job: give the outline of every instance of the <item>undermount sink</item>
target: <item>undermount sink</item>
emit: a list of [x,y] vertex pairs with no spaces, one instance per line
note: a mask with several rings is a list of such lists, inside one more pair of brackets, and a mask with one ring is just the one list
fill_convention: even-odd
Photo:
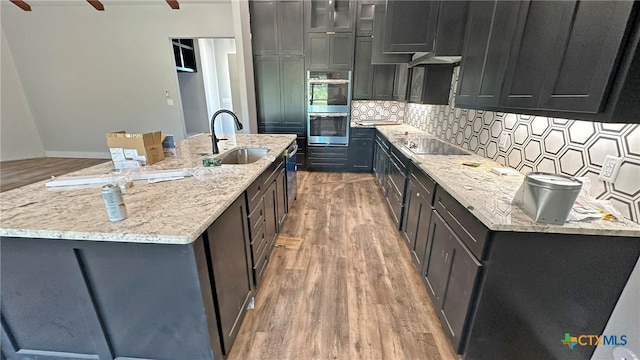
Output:
[[265,156],[269,151],[269,149],[254,147],[247,147],[233,150],[224,155],[220,160],[222,164],[248,164],[253,163],[259,160]]

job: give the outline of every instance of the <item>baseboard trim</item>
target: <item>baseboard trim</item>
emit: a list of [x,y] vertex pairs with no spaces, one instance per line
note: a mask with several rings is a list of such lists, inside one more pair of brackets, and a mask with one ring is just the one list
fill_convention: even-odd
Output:
[[105,159],[110,159],[110,153],[106,152],[86,152],[64,151],[45,151],[45,157],[68,158],[84,158]]

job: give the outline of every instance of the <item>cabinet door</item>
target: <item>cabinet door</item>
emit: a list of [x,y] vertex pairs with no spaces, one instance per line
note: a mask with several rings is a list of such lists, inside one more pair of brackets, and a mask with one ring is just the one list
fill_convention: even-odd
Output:
[[375,5],[373,0],[360,0],[357,2],[356,23],[356,36],[372,36],[373,34],[374,19],[375,9]]
[[286,217],[287,211],[287,186],[285,169],[283,168],[280,172],[276,179],[276,210],[278,222],[278,232],[283,224]]
[[374,141],[371,139],[351,139],[349,146],[349,162],[351,171],[362,172],[367,172],[372,170],[373,157],[374,149]]
[[355,60],[354,69],[353,90],[352,99],[372,99],[373,93],[373,67],[371,64],[371,59],[372,37],[356,37],[355,44]]
[[372,99],[377,100],[393,100],[393,90],[395,74],[395,65],[373,65],[373,95]]
[[265,237],[267,242],[267,246],[271,247],[275,240],[277,233],[278,226],[277,207],[277,191],[276,182],[274,181],[269,184],[264,196],[265,216]]
[[553,45],[558,37],[565,37],[560,33],[566,12],[571,10],[573,3],[566,1],[527,1],[521,3],[520,13],[517,22],[516,36],[513,42],[506,74],[504,90],[501,99],[501,106],[522,109],[537,109],[540,99],[541,91],[549,65],[549,61],[553,56]]
[[[291,126],[304,127],[306,118],[305,113],[306,106],[305,99],[306,90],[305,85],[304,56],[281,56],[280,61],[281,75],[281,83],[282,123],[286,126]],[[271,91],[277,91],[277,89],[271,89]]]
[[439,1],[425,1],[395,0],[386,2],[386,12],[384,28],[384,32],[383,51],[391,53],[403,53],[430,52],[434,50],[436,32],[438,9],[440,4]]
[[433,300],[435,309],[441,309],[444,300],[451,267],[451,262],[453,261],[455,238],[453,233],[438,214],[435,210],[432,215],[429,233],[432,245],[428,263],[426,267],[425,276],[427,282],[429,293]]
[[325,33],[307,33],[307,51],[305,55],[306,66],[308,70],[326,70],[330,68],[330,55],[329,36]]
[[354,37],[352,33],[337,33],[328,35],[330,42],[330,70],[351,70],[353,66],[354,50]]
[[278,56],[256,56],[254,59],[254,69],[257,104],[258,120],[259,124],[268,125],[281,124],[282,120],[281,105],[281,95],[280,91],[281,87],[281,80],[279,58]]
[[393,90],[393,99],[397,101],[405,101],[407,98],[407,87],[409,70],[407,64],[395,64],[395,70]]
[[278,51],[278,23],[276,13],[276,1],[250,1],[250,7],[251,15],[250,19],[251,24],[253,52],[256,55],[276,54]]
[[411,76],[409,96],[409,102],[416,103],[421,103],[425,72],[425,68],[421,66],[413,67],[410,72]]
[[467,24],[467,20],[470,1],[456,0],[458,1],[439,1],[437,21],[437,26],[434,53],[438,56],[461,56],[463,47],[465,32]]
[[277,3],[277,16],[279,48],[280,54],[295,55],[303,55],[304,51],[304,37],[303,14],[303,2],[300,0],[279,0]]
[[372,47],[371,64],[401,64],[410,62],[412,58],[412,54],[398,54],[384,53],[384,40],[385,28],[386,6],[385,1],[378,0],[375,4],[374,15],[373,43]]
[[[567,7],[560,22],[559,34],[566,35],[557,37],[550,58],[546,59],[547,69],[538,107],[543,110],[552,110],[591,113],[601,112],[605,104],[609,85],[615,75],[616,62],[621,52],[624,37],[628,27],[628,20],[634,5],[634,1],[567,1]],[[551,46],[553,42],[546,45]]]
[[211,260],[221,329],[223,352],[227,354],[240,326],[242,316],[251,294],[251,266],[247,256],[249,252],[248,245],[249,241],[245,199],[243,195],[231,205],[209,228],[207,232]]
[[414,182],[410,179],[405,196],[406,200],[405,209],[405,215],[403,219],[403,234],[411,252],[413,252],[415,245],[416,236],[418,227],[418,222],[421,208],[420,204],[420,200],[417,196],[419,192],[418,188]]
[[429,235],[429,228],[431,221],[432,213],[432,207],[430,203],[429,193],[419,188],[415,198],[419,198],[420,209],[415,234],[415,245],[413,249],[413,256],[421,272],[425,271],[426,261],[430,256]]
[[459,352],[463,333],[468,315],[471,302],[481,265],[457,237],[453,234],[453,251],[451,267],[446,293],[440,315],[446,324],[455,349]]
[[519,3],[514,1],[479,1],[471,3],[465,45],[463,51],[459,82],[456,99],[456,105],[461,107],[473,105],[498,106],[502,84],[507,64],[510,46],[516,24],[519,7]]
[[305,2],[305,16],[307,19],[307,32],[325,32],[329,31],[344,32],[352,32],[355,15],[355,1],[347,0],[311,0]]

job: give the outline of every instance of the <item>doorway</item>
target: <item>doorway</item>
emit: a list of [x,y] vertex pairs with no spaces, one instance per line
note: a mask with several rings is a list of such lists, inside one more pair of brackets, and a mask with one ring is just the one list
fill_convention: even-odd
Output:
[[[217,110],[224,109],[230,110],[237,114],[240,110],[240,93],[235,38],[175,38],[171,40],[173,48],[181,106],[187,138],[204,133],[210,133],[210,121],[212,116]],[[216,120],[215,128],[216,134],[226,134],[235,133],[235,126],[231,116],[225,115]]]

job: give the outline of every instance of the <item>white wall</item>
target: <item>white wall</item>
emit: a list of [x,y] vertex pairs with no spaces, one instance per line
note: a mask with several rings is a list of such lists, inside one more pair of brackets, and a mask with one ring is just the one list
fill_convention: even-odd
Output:
[[32,6],[33,11],[25,12],[10,3],[3,3],[1,14],[2,27],[12,51],[17,70],[47,155],[58,156],[108,156],[104,134],[109,131],[124,129],[131,132],[141,132],[157,130],[174,134],[178,140],[184,136],[185,130],[180,107],[166,105],[165,89],[178,104],[178,89],[170,39],[174,37],[233,37],[236,31],[246,32],[233,22],[234,17],[243,12],[245,5],[234,2],[181,3],[180,10],[171,10],[164,0],[147,4],[105,3],[105,11],[100,13],[84,2],[57,4],[53,2],[39,2]]
[[0,95],[1,100],[0,125],[0,161],[44,157],[44,149],[34,121],[27,103],[22,86],[16,70],[12,54],[5,37],[3,30],[1,36],[0,62],[1,66],[0,71],[1,88]]

